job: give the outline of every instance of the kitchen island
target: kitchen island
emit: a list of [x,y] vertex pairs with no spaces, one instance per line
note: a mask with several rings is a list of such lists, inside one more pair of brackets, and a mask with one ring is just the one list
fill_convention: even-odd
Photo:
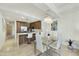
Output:
[[[17,42],[18,47],[19,46],[23,44],[30,44],[32,43],[30,42],[35,40],[35,33],[37,32],[27,32],[25,33],[18,33],[16,34]],[[29,33],[30,34],[32,34],[32,37],[30,38],[28,38]]]

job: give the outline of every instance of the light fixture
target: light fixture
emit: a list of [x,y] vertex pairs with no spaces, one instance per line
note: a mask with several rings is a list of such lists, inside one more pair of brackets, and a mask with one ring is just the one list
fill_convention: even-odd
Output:
[[48,17],[45,17],[44,21],[47,23],[52,23],[53,22],[51,17],[50,16],[46,16]]

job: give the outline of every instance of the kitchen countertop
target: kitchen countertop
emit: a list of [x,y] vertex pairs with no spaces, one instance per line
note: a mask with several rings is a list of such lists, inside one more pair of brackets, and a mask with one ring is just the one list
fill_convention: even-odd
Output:
[[37,33],[35,32],[27,32],[25,33],[17,33],[17,35],[22,35],[32,33]]
[[18,40],[16,40],[18,48],[20,46],[19,43],[19,36],[22,35],[29,35],[27,34],[31,33],[33,34],[37,32],[24,32],[26,33],[22,32],[24,33],[20,32],[22,33],[16,33],[16,39]]

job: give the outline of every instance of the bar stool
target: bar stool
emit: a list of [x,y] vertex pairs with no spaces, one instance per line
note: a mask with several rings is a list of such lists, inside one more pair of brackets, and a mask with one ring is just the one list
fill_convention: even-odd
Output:
[[28,33],[27,40],[27,44],[31,44],[32,34],[33,33]]

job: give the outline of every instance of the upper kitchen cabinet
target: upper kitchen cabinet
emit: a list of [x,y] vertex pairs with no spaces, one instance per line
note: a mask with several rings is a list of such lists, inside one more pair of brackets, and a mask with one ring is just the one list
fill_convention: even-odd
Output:
[[15,23],[17,24],[16,29],[17,27],[17,33],[21,33],[22,31],[21,32],[21,27],[25,27],[29,28],[30,24],[28,22],[18,21]]
[[30,28],[33,29],[41,29],[41,21],[38,21],[30,23]]

